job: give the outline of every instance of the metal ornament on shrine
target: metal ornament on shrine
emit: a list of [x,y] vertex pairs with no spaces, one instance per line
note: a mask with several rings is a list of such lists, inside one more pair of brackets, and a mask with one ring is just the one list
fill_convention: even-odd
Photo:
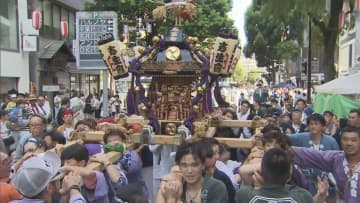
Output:
[[[196,13],[196,6],[188,1],[178,1],[163,4],[153,11],[154,20],[162,20],[168,17],[175,17],[175,25],[169,29],[167,35],[162,38],[156,36],[152,38],[153,45],[147,48],[138,46],[130,49],[126,43],[116,39],[110,34],[105,34],[99,41],[98,47],[103,60],[112,76],[116,79],[131,76],[131,84],[126,97],[127,110],[129,115],[137,114],[143,116],[147,123],[156,134],[165,135],[176,135],[186,127],[191,135],[202,136],[202,131],[206,131],[211,124],[211,118],[206,120],[206,116],[213,114],[213,96],[219,107],[229,107],[229,105],[223,98],[220,91],[219,78],[228,77],[233,73],[241,54],[237,37],[230,34],[222,33],[213,41],[213,49],[202,48],[197,37],[187,36],[180,24],[182,20],[188,20],[194,17]],[[141,79],[143,76],[152,78],[148,89],[145,89]]]

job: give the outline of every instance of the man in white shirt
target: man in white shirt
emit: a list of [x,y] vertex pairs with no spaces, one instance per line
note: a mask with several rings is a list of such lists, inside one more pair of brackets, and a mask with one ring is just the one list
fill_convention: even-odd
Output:
[[49,121],[51,117],[51,112],[49,103],[47,102],[46,101],[44,96],[40,95],[38,98],[36,103],[33,109],[36,114],[40,114],[41,115]]

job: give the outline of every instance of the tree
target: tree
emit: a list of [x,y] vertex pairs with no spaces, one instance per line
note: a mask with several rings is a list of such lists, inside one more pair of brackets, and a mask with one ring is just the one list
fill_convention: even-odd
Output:
[[242,62],[238,63],[234,71],[234,72],[231,77],[232,79],[232,81],[234,81],[240,84],[244,82],[246,80],[247,74],[247,73],[243,65],[243,64],[240,63]]
[[[331,80],[335,78],[336,72],[334,64],[334,57],[338,35],[340,31],[338,24],[339,15],[343,8],[344,0],[331,0],[330,10],[326,13],[325,6],[325,1],[303,0],[285,0],[287,1],[279,0],[266,0],[261,3],[264,7],[263,11],[266,13],[271,13],[281,18],[285,17],[287,15],[287,11],[295,9],[301,12],[302,19],[307,19],[308,15],[309,16],[313,25],[317,27],[322,35],[323,40],[322,41],[323,45],[324,57],[324,68],[325,80],[327,81]],[[354,0],[350,0],[351,10],[354,6]]]
[[226,15],[231,11],[232,4],[232,0],[212,0],[210,1],[206,1],[206,3],[199,4],[199,10],[195,20],[185,21],[183,24],[185,31],[188,35],[195,36],[199,37],[199,39],[204,39],[208,37],[214,37],[218,36],[221,31],[231,31],[234,33],[238,33],[234,25],[234,21]]
[[248,77],[247,79],[250,83],[254,83],[260,79],[261,79],[262,75],[261,72],[258,71],[256,67],[252,67],[248,73],[247,72]]
[[[198,7],[198,13],[194,20],[191,20],[183,22],[183,26],[187,35],[196,36],[201,40],[206,39],[204,38],[218,36],[220,31],[232,31],[237,33],[234,27],[234,21],[227,16],[227,13],[231,10],[232,2],[231,0],[214,0],[210,1],[194,1]],[[93,0],[93,3],[86,3],[85,10],[98,11],[113,11],[117,12],[120,20],[122,20],[120,16],[122,16],[127,19],[132,20],[136,19],[136,17],[144,17],[145,12],[151,19],[152,10],[163,3],[163,1],[157,0],[105,0]],[[160,23],[157,22],[153,23],[153,31],[152,35],[166,34],[168,26],[173,24],[173,19],[167,19],[166,22]],[[122,33],[122,26],[119,22],[119,33]],[[133,22],[134,26],[135,22]]]
[[247,45],[244,49],[244,54],[248,57],[255,53],[258,66],[264,66],[269,67],[274,64],[274,60],[278,60],[294,58],[299,55],[299,48],[298,44],[302,43],[303,35],[302,35],[304,26],[301,20],[299,21],[300,13],[296,9],[288,10],[286,17],[278,17],[269,13],[264,12],[264,7],[252,6],[248,8],[245,17],[245,23],[246,21],[245,29],[248,41]]

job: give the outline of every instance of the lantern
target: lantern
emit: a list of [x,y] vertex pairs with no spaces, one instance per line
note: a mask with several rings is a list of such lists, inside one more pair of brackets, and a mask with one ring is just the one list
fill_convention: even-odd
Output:
[[32,14],[32,25],[34,29],[39,30],[41,27],[41,11],[35,10],[37,11],[33,11]]
[[64,39],[65,38],[68,36],[68,22],[66,21],[61,21],[60,23],[61,31],[61,35]]

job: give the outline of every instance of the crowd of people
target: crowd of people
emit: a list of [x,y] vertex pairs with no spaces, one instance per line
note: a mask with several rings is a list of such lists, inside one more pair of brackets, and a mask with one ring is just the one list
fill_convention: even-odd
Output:
[[[257,117],[267,121],[260,134],[250,128],[218,127],[212,131],[212,137],[190,138],[179,146],[151,144],[147,145],[139,143],[131,146],[126,145],[128,138],[127,130],[138,132],[151,129],[147,126],[142,129],[139,124],[128,125],[126,130],[117,128],[115,124],[121,111],[121,100],[115,96],[109,100],[109,118],[101,118],[101,100],[91,95],[85,98],[80,95],[74,94],[69,98],[58,96],[54,98],[54,106],[52,109],[45,96],[34,97],[16,93],[9,94],[6,101],[1,104],[0,117],[0,203],[11,202],[100,202],[145,202],[168,203],[185,202],[189,203],[256,202],[338,202],[355,203],[360,201],[360,109],[354,109],[350,111],[348,118],[337,118],[331,110],[319,113],[315,113],[306,101],[302,92],[296,92],[295,97],[285,90],[270,92],[260,80],[250,99],[244,94],[240,95],[238,105],[233,105],[227,108],[217,108],[213,114],[228,120],[252,120]],[[96,130],[104,131],[103,140],[99,142],[80,142],[67,146],[58,156],[56,148],[57,144],[65,144],[73,140],[78,132]],[[230,148],[226,145],[218,142],[217,137],[252,139],[258,141],[252,149]],[[113,151],[122,154],[117,161],[111,162],[102,155]],[[93,162],[100,164],[103,170],[94,170],[88,167]],[[150,174],[152,178],[150,182],[146,180]]]

